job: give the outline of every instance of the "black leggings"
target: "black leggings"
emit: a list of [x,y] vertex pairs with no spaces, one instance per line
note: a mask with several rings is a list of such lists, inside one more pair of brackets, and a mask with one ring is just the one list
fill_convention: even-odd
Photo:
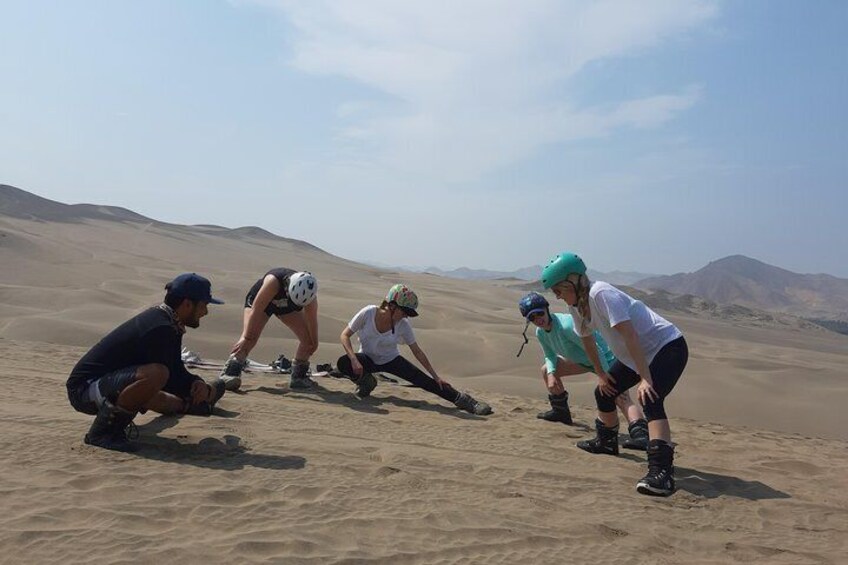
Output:
[[[645,416],[648,421],[667,419],[664,407],[664,399],[671,392],[681,375],[688,361],[688,345],[682,336],[665,345],[656,355],[649,366],[653,383],[653,387],[657,394],[656,400],[650,400],[643,406]],[[594,390],[598,411],[607,413],[616,411],[615,397],[637,384],[641,379],[637,373],[617,360],[609,369],[608,374],[616,381],[614,385],[615,391],[614,396],[604,396],[598,387]]]
[[[381,365],[376,364],[366,355],[358,352],[356,355],[365,373],[385,372],[403,379],[418,387],[438,396],[449,402],[455,402],[459,395],[458,391],[449,384],[445,383],[441,388],[438,383],[412,363],[400,355],[389,362]],[[337,362],[338,370],[354,381],[359,378],[354,374],[351,362],[347,355],[343,355]]]

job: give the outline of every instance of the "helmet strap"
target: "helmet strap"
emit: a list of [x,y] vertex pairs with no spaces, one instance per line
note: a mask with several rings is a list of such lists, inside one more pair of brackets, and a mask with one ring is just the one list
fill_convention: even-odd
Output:
[[525,327],[522,334],[524,342],[521,345],[516,357],[520,357],[521,353],[523,352],[524,346],[528,344],[529,342],[526,333],[529,326],[530,322],[529,320],[526,320]]

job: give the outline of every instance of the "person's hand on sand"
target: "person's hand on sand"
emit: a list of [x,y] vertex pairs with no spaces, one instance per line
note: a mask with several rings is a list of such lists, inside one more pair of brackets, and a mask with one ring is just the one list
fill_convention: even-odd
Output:
[[637,395],[640,403],[644,406],[650,401],[654,401],[658,398],[658,394],[654,389],[650,380],[643,378],[638,386]]
[[246,358],[248,351],[249,353],[250,348],[249,346],[257,340],[242,336],[236,343],[232,349],[230,353],[241,359]]
[[617,393],[613,385],[616,383],[615,379],[607,373],[603,372],[603,373],[598,374],[598,386],[603,396],[615,396]]

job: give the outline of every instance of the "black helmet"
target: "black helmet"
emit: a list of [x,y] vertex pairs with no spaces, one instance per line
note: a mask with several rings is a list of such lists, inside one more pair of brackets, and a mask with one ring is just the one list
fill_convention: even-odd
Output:
[[549,303],[545,297],[536,292],[530,292],[520,299],[518,305],[522,316],[526,319],[532,314],[536,312],[546,311],[549,307]]

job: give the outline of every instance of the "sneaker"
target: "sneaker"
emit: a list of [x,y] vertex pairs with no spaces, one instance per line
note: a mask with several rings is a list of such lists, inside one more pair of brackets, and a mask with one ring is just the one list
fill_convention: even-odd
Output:
[[363,372],[363,373],[356,382],[356,387],[355,394],[360,398],[364,398],[370,396],[371,392],[377,387],[377,381],[373,374]]
[[456,406],[461,409],[472,414],[479,415],[489,415],[493,413],[492,408],[485,402],[478,401],[466,393],[461,392],[455,401]]
[[309,377],[297,378],[292,377],[290,380],[289,387],[290,389],[299,390],[309,390],[314,388],[317,386],[315,382],[310,379]]
[[220,380],[224,383],[225,390],[234,391],[238,390],[242,384],[241,375],[247,363],[246,361],[240,361],[234,356],[230,356],[225,364],[220,376]]
[[216,404],[224,394],[226,390],[226,383],[223,376],[210,385],[211,398],[207,401],[192,405],[187,409],[185,413],[191,415],[206,416],[210,416],[212,413]]
[[238,391],[242,383],[241,377],[232,376],[228,376],[223,375],[219,379],[224,384],[225,390],[232,391]]

